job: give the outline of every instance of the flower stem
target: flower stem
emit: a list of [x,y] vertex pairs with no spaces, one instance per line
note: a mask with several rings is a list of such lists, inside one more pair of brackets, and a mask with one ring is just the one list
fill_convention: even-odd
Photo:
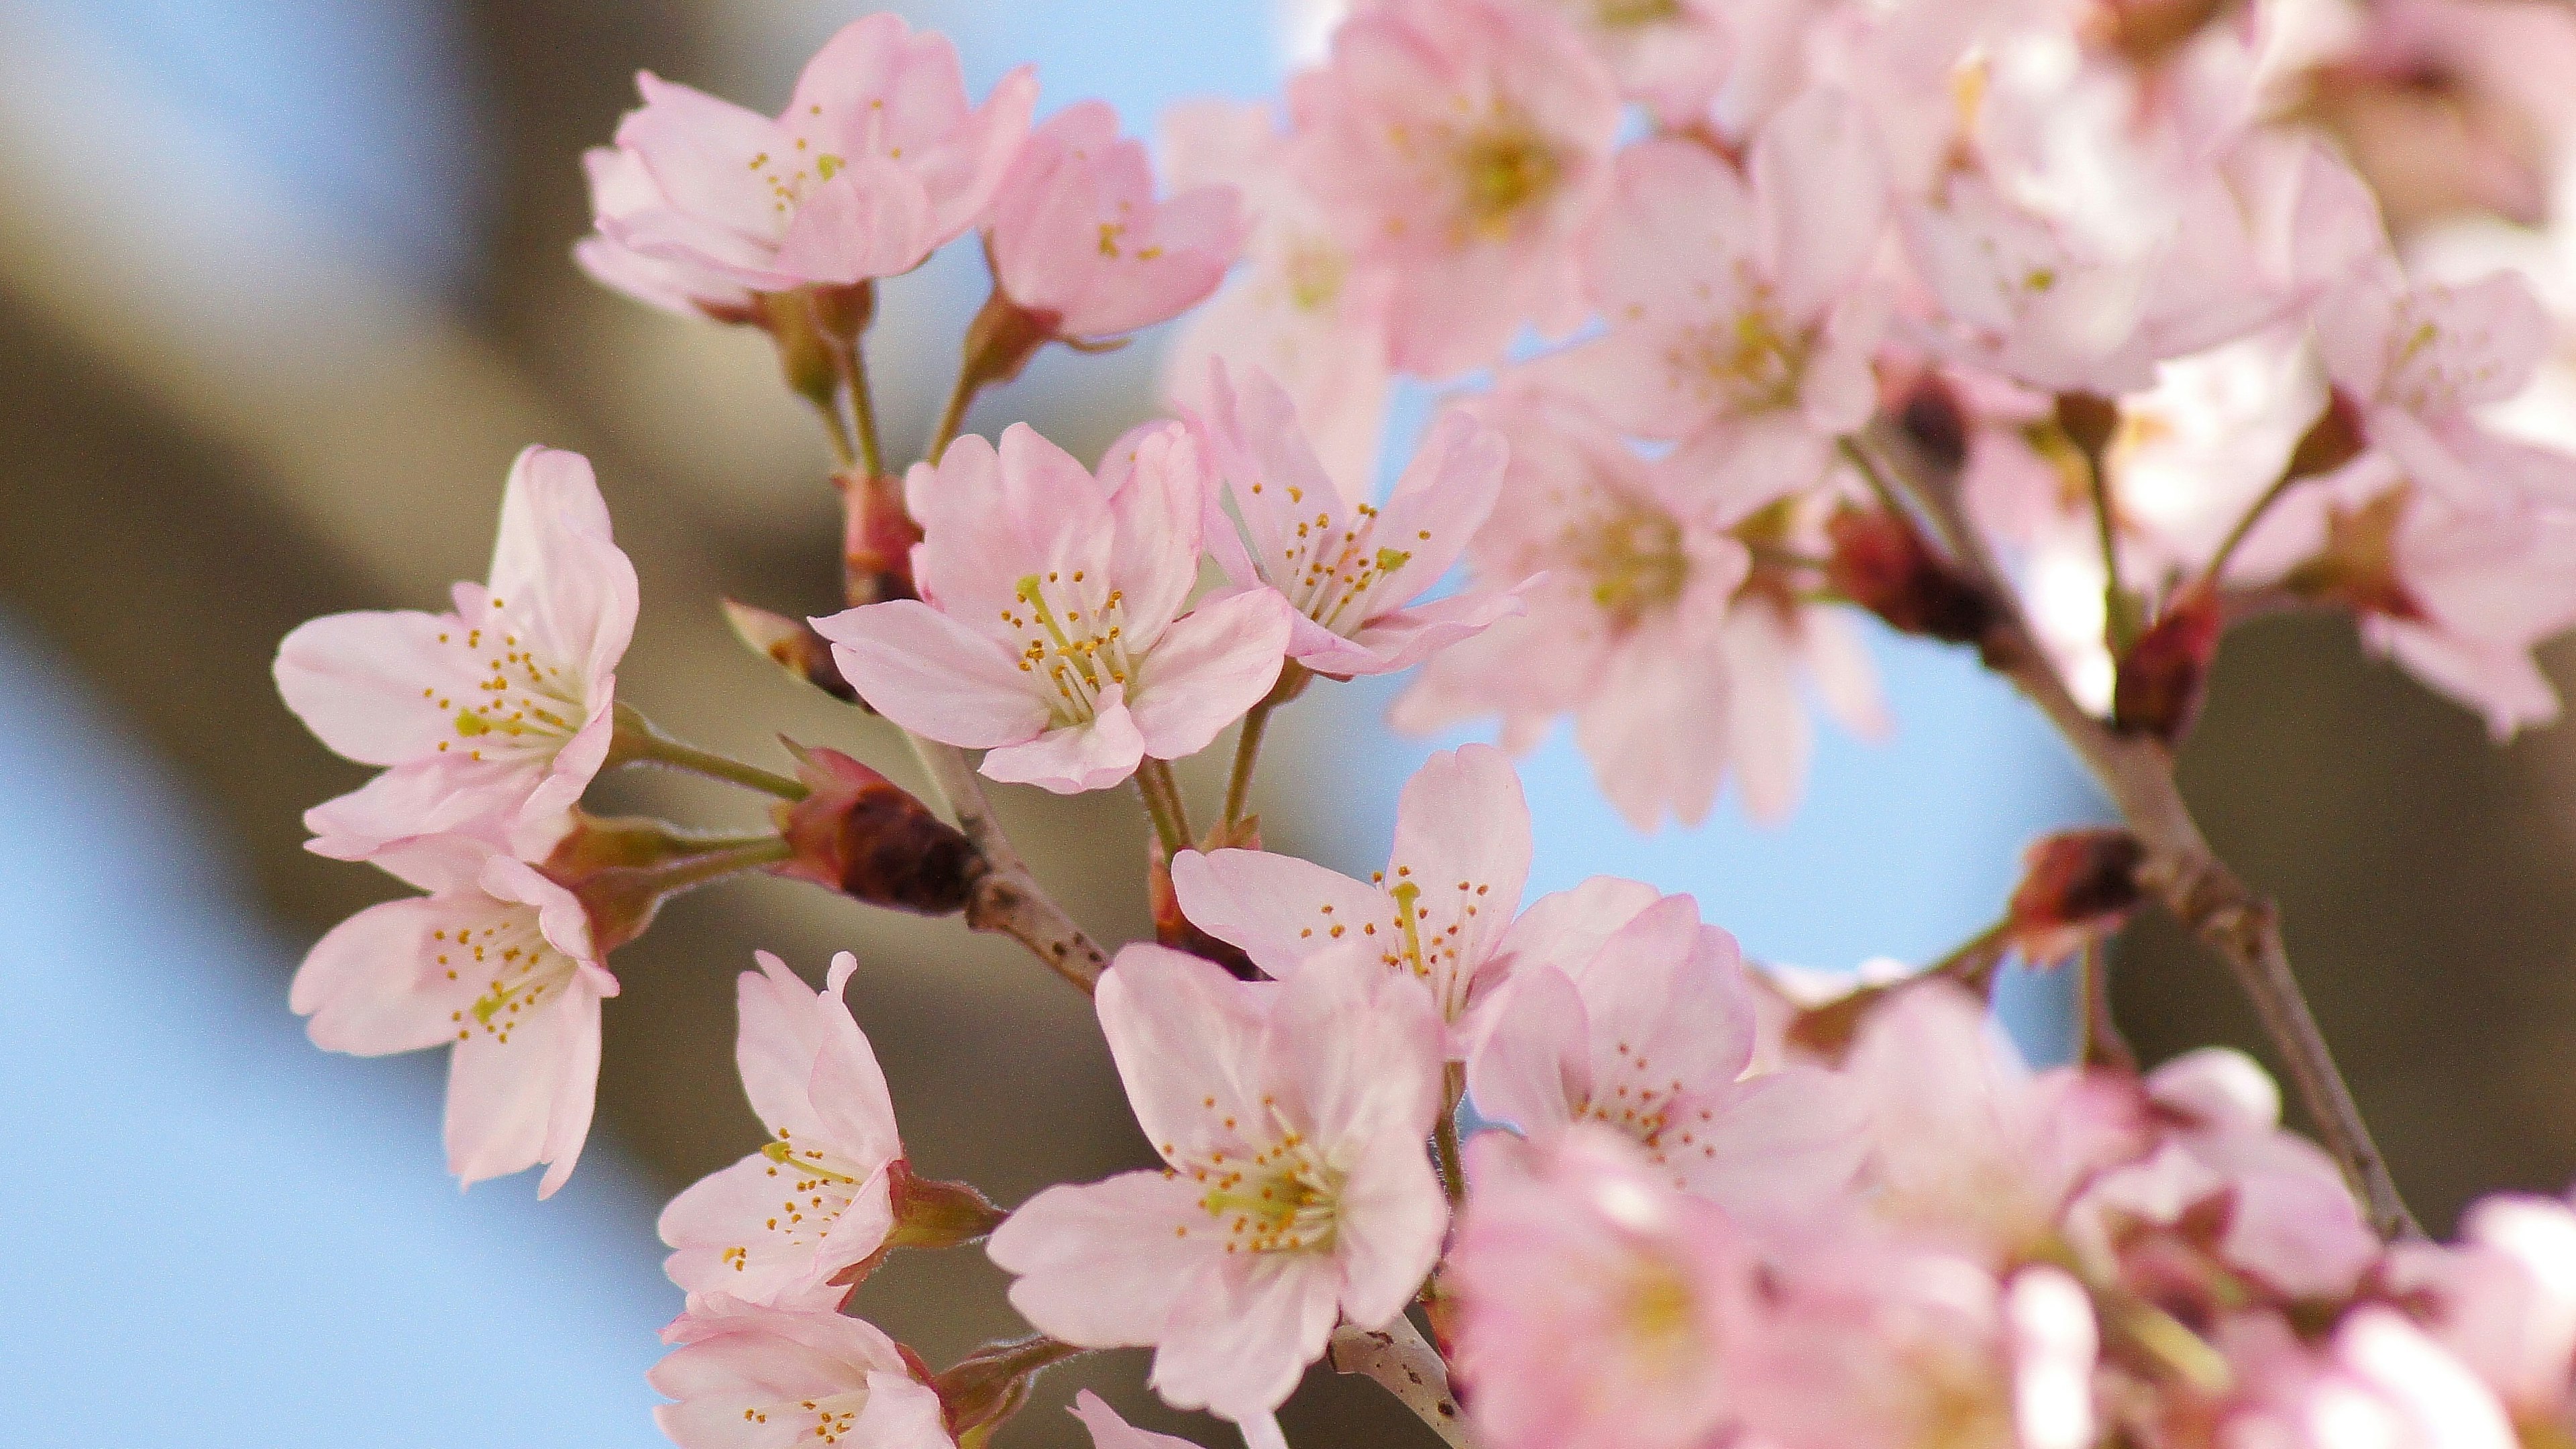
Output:
[[1453,1211],[1463,1203],[1467,1189],[1456,1116],[1465,1094],[1465,1069],[1463,1064],[1455,1061],[1443,1064],[1443,1106],[1435,1127],[1434,1144],[1445,1189]]
[[872,387],[867,369],[863,341],[855,341],[844,347],[836,347],[836,356],[848,384],[856,428],[857,460],[871,478],[884,475],[886,466]]
[[859,467],[858,453],[847,422],[841,414],[836,400],[816,398],[811,401],[821,421],[837,467],[845,471]]
[[925,453],[926,460],[936,466],[942,458],[946,449],[960,433],[966,411],[982,388],[971,367],[961,367],[940,415]]
[[1181,794],[1168,762],[1147,757],[1140,765],[1135,776],[1139,791],[1167,859],[1175,856],[1190,848],[1192,839]]
[[1229,827],[1244,819],[1268,721],[1274,710],[1299,696],[1314,676],[1295,660],[1288,660],[1270,692],[1247,713],[1241,727],[1225,797],[1223,823]]
[[756,766],[686,744],[662,732],[629,704],[615,705],[615,729],[606,763],[607,767],[643,763],[658,764],[733,783],[791,801],[804,799],[808,792],[803,783]]

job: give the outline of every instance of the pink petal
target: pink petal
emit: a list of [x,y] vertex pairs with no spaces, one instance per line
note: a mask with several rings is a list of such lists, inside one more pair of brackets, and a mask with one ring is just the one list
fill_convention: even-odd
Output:
[[988,1240],[988,1254],[999,1267],[1017,1276],[1009,1292],[1010,1302],[1036,1329],[1066,1341],[1096,1348],[1154,1344],[1166,1334],[1176,1304],[1190,1291],[1193,1274],[1226,1258],[1220,1233],[1200,1230],[1214,1220],[1198,1206],[1199,1185],[1155,1170],[1122,1174],[1096,1184],[1051,1187],[1016,1210]]
[[599,1036],[597,995],[574,986],[550,1006],[513,1028],[506,1043],[486,1032],[458,1042],[452,1053],[446,1117],[446,1137],[450,1170],[465,1184],[511,1174],[542,1162],[553,1163],[539,1189],[546,1196],[568,1176],[588,1126],[597,1069]]
[[1026,743],[1048,728],[1052,713],[1032,682],[1000,643],[917,600],[899,600],[857,608],[811,622],[833,645],[834,661],[868,703],[906,729],[961,748],[995,748]]
[[1166,1159],[1203,1157],[1208,1150],[1228,1151],[1242,1141],[1242,1133],[1226,1121],[1268,1124],[1262,1088],[1246,1076],[1257,1056],[1265,1019],[1257,996],[1219,966],[1187,953],[1140,942],[1123,949],[1099,986],[1095,1007],[1140,1128]]
[[992,749],[978,767],[984,776],[1001,782],[1035,784],[1059,794],[1074,794],[1112,787],[1132,775],[1146,754],[1146,744],[1118,686],[1112,685],[1099,696],[1097,717],[1088,723],[1053,728],[1027,743]]
[[443,639],[462,627],[455,618],[411,611],[367,611],[324,616],[301,625],[283,640],[273,669],[283,700],[328,748],[360,763],[383,766],[423,758],[455,736],[455,708],[439,709],[437,699],[470,700],[483,675],[462,649]]
[[1189,1441],[1172,1436],[1140,1430],[1130,1425],[1088,1388],[1079,1391],[1069,1411],[1087,1427],[1094,1449],[1197,1449]]
[[933,222],[930,203],[919,180],[905,166],[875,154],[851,157],[831,179],[810,191],[799,205],[776,254],[775,265],[780,271],[816,282],[844,284],[911,271],[931,250]]
[[1133,708],[1146,753],[1158,759],[1180,759],[1198,753],[1272,688],[1284,663],[1292,609],[1275,590],[1246,590],[1208,600],[1168,629],[1141,663]]
[[1294,1389],[1306,1366],[1321,1355],[1337,1315],[1335,1275],[1331,1259],[1311,1254],[1262,1255],[1270,1261],[1215,1260],[1197,1274],[1175,1306],[1157,1348],[1149,1382],[1168,1403],[1181,1408],[1206,1408],[1221,1417],[1242,1421],[1275,1410]]
[[1172,880],[1184,915],[1204,932],[1244,949],[1265,973],[1285,981],[1307,957],[1342,939],[1365,940],[1385,951],[1397,949],[1397,918],[1392,901],[1380,890],[1295,856],[1229,849],[1206,853],[1186,851],[1171,861]]
[[1757,212],[1780,315],[1803,322],[1819,316],[1868,269],[1884,237],[1889,207],[1889,179],[1867,116],[1842,93],[1818,87],[1803,94],[1766,123],[1749,156]]
[[1468,1088],[1480,1115],[1512,1124],[1534,1139],[1573,1121],[1574,1107],[1591,1096],[1590,1027],[1581,995],[1564,973],[1545,963],[1528,963],[1516,971],[1500,996],[1490,1026],[1468,1063]]

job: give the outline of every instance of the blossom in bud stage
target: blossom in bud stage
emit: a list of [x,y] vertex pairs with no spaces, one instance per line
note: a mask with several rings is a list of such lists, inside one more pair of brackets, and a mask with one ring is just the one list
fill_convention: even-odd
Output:
[[2466,1214],[2458,1246],[2403,1242],[2391,1248],[2384,1275],[2387,1288],[2420,1314],[2434,1337],[2493,1390],[2518,1424],[2543,1435],[2566,1423],[2576,1398],[2570,1376],[2576,1372],[2576,1217],[2562,1201],[2504,1193],[2481,1200]]
[[1235,592],[1180,614],[1196,581],[1210,478],[1186,430],[1175,424],[1141,429],[1114,447],[1098,478],[1024,424],[1008,429],[999,449],[970,434],[951,447],[938,465],[917,464],[906,481],[909,507],[926,532],[913,561],[923,598],[867,605],[817,622],[844,674],[872,706],[918,735],[984,751],[982,774],[1070,794],[1126,780],[1143,758],[1174,759],[1194,754],[1272,688],[1290,635],[1290,606],[1270,589]]
[[1761,1313],[1749,1316],[1728,1369],[1749,1439],[1787,1449],[1908,1449],[1928,1445],[2014,1445],[2021,1449],[2086,1449],[2096,1441],[2092,1383],[2101,1338],[2086,1292],[2054,1266],[2029,1267],[2002,1281],[1974,1261],[1919,1247],[1864,1239],[1802,1253],[1774,1278]]
[[1582,403],[1558,396],[1512,388],[1478,409],[1511,447],[1502,497],[1467,549],[1474,577],[1482,583],[1531,581],[1521,589],[1525,612],[1435,656],[1392,713],[1398,729],[1425,734],[1486,714],[1501,714],[1503,746],[1516,752],[1534,748],[1556,716],[1574,713],[1577,736],[1607,797],[1638,828],[1651,828],[1668,809],[1689,824],[1707,817],[1734,750],[1728,628],[1731,602],[1751,567],[1747,547],[1727,531],[1742,514],[1663,462],[1650,464]]
[[1616,84],[1561,16],[1505,0],[1429,0],[1368,5],[1335,32],[1330,64],[1292,79],[1289,95],[1298,139],[1295,171],[1361,261],[1390,270],[1389,350],[1397,369],[1441,378],[1496,361],[1524,322],[1559,336],[1579,323],[1584,311],[1578,249],[1609,191],[1609,159],[1621,116]]
[[1168,1168],[1046,1190],[1016,1211],[991,1238],[991,1258],[1016,1276],[1010,1301],[1041,1332],[1080,1346],[1155,1346],[1151,1383],[1175,1407],[1205,1407],[1238,1423],[1260,1422],[1289,1395],[1305,1366],[1320,1355],[1337,1320],[1378,1328],[1402,1312],[1438,1257],[1448,1210],[1423,1145],[1441,1108],[1439,1020],[1421,986],[1387,971],[1358,945],[1312,958],[1284,984],[1238,982],[1216,965],[1156,945],[1129,945],[1098,985],[1097,1011],[1139,1123]]
[[572,1173],[591,1120],[600,1050],[600,1001],[619,992],[617,980],[602,966],[587,913],[572,892],[477,838],[449,835],[402,841],[377,855],[375,862],[427,895],[372,906],[334,928],[310,951],[295,977],[289,1003],[310,1022],[313,1042],[326,1049],[374,1055],[452,1044],[445,1130],[449,1167],[466,1184],[548,1164],[538,1195],[551,1195]]
[[1311,960],[1346,947],[1359,947],[1393,971],[1424,983],[1450,1031],[1449,1055],[1464,1057],[1463,1024],[1501,980],[1533,849],[1529,811],[1516,772],[1506,755],[1491,746],[1473,745],[1435,755],[1408,781],[1399,799],[1394,839],[1387,866],[1366,884],[1294,856],[1238,849],[1183,853],[1171,863],[1172,878],[1184,915],[1206,933],[1243,948],[1257,965],[1277,979],[1293,979]]
[[2206,1246],[2230,1267],[2290,1300],[2346,1297],[2381,1251],[2336,1163],[2315,1144],[2280,1129],[2278,1088],[2254,1061],[2229,1049],[2205,1048],[2170,1060],[2147,1078],[2146,1089],[2160,1139],[2152,1155],[2102,1172],[2068,1214],[2076,1232],[2115,1244],[2121,1233],[2149,1226],[2207,1232]]
[[1753,143],[1745,175],[1695,141],[1657,140],[1630,147],[1618,157],[1616,194],[1591,245],[1589,276],[1610,328],[1606,336],[1538,364],[1553,384],[1585,396],[1612,422],[1637,435],[1683,442],[1682,469],[1698,473],[1747,508],[1820,480],[1832,462],[1835,440],[1865,425],[1878,400],[1871,364],[1886,309],[1863,285],[1885,235],[1888,182],[1865,116],[1836,93],[1817,89],[1800,97],[1767,123]]
[[933,916],[964,910],[988,866],[971,841],[877,771],[834,750],[792,747],[799,754],[799,777],[809,790],[803,799],[775,804],[771,813],[795,855],[772,869],[773,873],[803,879],[869,903]]
[[2096,1170],[2137,1157],[2141,1144],[2135,1094],[2068,1068],[2033,1074],[1990,1026],[1974,997],[1944,982],[1929,981],[1895,990],[1865,1018],[1845,1062],[1845,1076],[1866,1104],[1870,1145],[1860,1197],[1877,1217],[1945,1249],[2005,1262],[2051,1243],[2066,1203]]
[[1692,899],[1674,895],[1648,908],[1605,937],[1591,955],[1561,966],[1542,960],[1519,960],[1469,1064],[1468,1085],[1479,1114],[1515,1125],[1535,1141],[1550,1140],[1576,1123],[1599,1123],[1638,1140],[1652,1164],[1679,1188],[1715,1199],[1742,1221],[1777,1222],[1805,1215],[1851,1184],[1867,1145],[1858,1103],[1832,1074],[1803,1067],[1747,1078],[1755,1037],[1755,1008],[1735,941],[1724,930],[1701,925]]
[[1753,1292],[1751,1253],[1715,1206],[1679,1192],[1622,1135],[1580,1123],[1542,1142],[1522,1143],[1502,1133],[1482,1133],[1466,1146],[1471,1188],[1444,1279],[1458,1295],[1456,1363],[1481,1440],[1501,1449],[1680,1449],[1718,1441],[1731,1409],[1723,1366]]
[[809,989],[771,953],[759,952],[759,970],[739,976],[737,1062],[746,1095],[773,1140],[728,1168],[702,1179],[670,1202],[660,1218],[660,1236],[674,1250],[665,1264],[671,1280],[695,1296],[721,1293],[750,1303],[807,1306],[842,1296],[825,1288],[836,1276],[877,1254],[895,1225],[889,1167],[904,1155],[885,1083],[870,1045],[842,998],[857,961],[849,952],[834,956],[823,992]]
[[1050,336],[1086,341],[1110,339],[1176,316],[1210,295],[1228,270],[1244,240],[1239,201],[1231,186],[1199,186],[1157,202],[1151,165],[1141,144],[1119,138],[1117,116],[1104,102],[1085,101],[1065,108],[1033,133],[994,199],[988,222],[992,262],[999,287],[1014,304],[1041,317]]
[[1728,81],[1728,66],[1734,55],[1727,9],[1715,0],[1521,0],[1562,13],[1590,43],[1627,98],[1640,103],[1665,124],[1682,128],[1706,118],[1711,103]]
[[647,1376],[654,1389],[677,1401],[655,1407],[655,1422],[682,1449],[787,1449],[799,1445],[836,1445],[851,1449],[953,1449],[936,1391],[917,1377],[903,1350],[873,1325],[830,1309],[773,1308],[715,1295],[693,1306],[663,1332],[665,1341],[676,1346]]
[[1873,613],[1899,631],[1954,643],[1980,643],[1997,620],[1997,606],[1989,595],[1932,547],[1911,521],[1884,510],[1845,506],[1837,510],[1827,525],[1833,551],[1828,556],[1827,580],[1839,594]]
[[1209,550],[1240,587],[1272,586],[1297,609],[1287,655],[1314,673],[1336,678],[1394,672],[1476,633],[1520,607],[1509,590],[1478,590],[1417,605],[1414,600],[1443,577],[1492,510],[1505,470],[1505,448],[1499,435],[1460,412],[1441,417],[1383,505],[1351,500],[1325,469],[1299,427],[1293,403],[1277,384],[1257,370],[1243,375],[1239,392],[1218,362],[1199,436],[1243,520],[1241,537],[1220,512],[1208,518]]
[[604,157],[591,162],[601,238],[586,258],[595,276],[650,303],[702,302],[718,282],[751,292],[783,292],[811,284],[849,284],[908,271],[983,215],[1025,139],[1037,81],[1026,68],[1006,76],[981,108],[969,108],[954,46],[941,34],[913,32],[899,16],[879,12],[843,28],[807,63],[785,112],[774,120],[645,72],[638,80],[645,104],[619,125],[615,150],[633,160]]
[[325,744],[352,760],[388,768],[366,786],[307,812],[316,852],[357,860],[408,837],[472,830],[529,857],[542,855],[607,757],[613,731],[614,671],[630,639],[639,604],[634,570],[612,539],[609,518],[586,459],[571,453],[533,447],[520,455],[509,476],[488,584],[457,583],[451,612],[367,611],[328,616],[302,625],[282,642],[273,672],[282,697]]
[[1376,481],[1391,380],[1384,335],[1391,278],[1384,269],[1362,266],[1290,171],[1291,139],[1278,131],[1271,107],[1210,100],[1175,106],[1164,117],[1163,152],[1174,186],[1232,185],[1244,198],[1251,222],[1245,265],[1212,299],[1189,315],[1165,356],[1164,392],[1176,406],[1204,415],[1211,410],[1212,362],[1265,371],[1287,392],[1322,468],[1348,496],[1365,496]]

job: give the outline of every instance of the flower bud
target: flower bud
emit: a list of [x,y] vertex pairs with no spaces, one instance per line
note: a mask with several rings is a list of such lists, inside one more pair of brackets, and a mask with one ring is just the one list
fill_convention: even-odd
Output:
[[980,1348],[931,1381],[939,1397],[948,1431],[960,1444],[979,1443],[1026,1404],[1036,1376],[1047,1367],[1084,1352],[1079,1348],[1042,1335],[1025,1339],[990,1343]]
[[596,948],[602,955],[644,934],[667,899],[724,876],[769,865],[784,848],[779,840],[767,836],[750,839],[697,835],[648,818],[599,818],[575,809],[572,827],[536,869],[579,899],[590,920]]
[[807,749],[788,742],[809,792],[803,799],[774,805],[773,814],[793,856],[769,868],[776,874],[806,880],[872,904],[928,915],[951,914],[964,908],[988,866],[966,837],[884,776],[848,756],[826,749]]
[[850,607],[918,596],[911,565],[912,550],[925,536],[906,509],[901,479],[890,476],[861,477],[845,472],[834,479],[844,498],[844,561]]
[[1909,521],[1881,511],[1844,507],[1827,524],[1831,548],[1826,577],[1836,592],[1873,612],[1899,631],[1955,643],[1980,643],[1995,621],[1995,606],[1982,590],[1932,549]]
[[2142,844],[2126,830],[2088,828],[2046,836],[2032,844],[2024,853],[2024,878],[2011,897],[2008,913],[2010,939],[2025,960],[2035,965],[2056,965],[2118,930],[2144,897],[2136,877],[2146,855]]
[[2170,746],[2179,742],[2195,722],[2207,692],[2207,679],[2223,631],[2224,612],[2216,591],[2195,586],[2174,599],[2165,612],[2136,639],[2118,665],[2113,698],[2113,725],[2120,733],[2149,736]]
[[843,702],[860,703],[856,691],[841,674],[831,654],[830,645],[809,623],[728,599],[721,604],[736,636],[755,650],[764,654],[789,673]]

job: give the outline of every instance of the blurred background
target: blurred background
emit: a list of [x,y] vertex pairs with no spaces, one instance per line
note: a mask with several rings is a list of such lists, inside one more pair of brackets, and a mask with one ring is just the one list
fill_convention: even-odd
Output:
[[[664,318],[590,287],[566,258],[588,221],[577,156],[610,134],[639,66],[771,109],[814,44],[869,6],[832,0],[0,0],[0,826],[0,985],[16,1008],[0,1057],[0,1442],[90,1445],[107,1420],[177,1445],[649,1445],[655,1332],[677,1308],[650,1224],[664,1197],[760,1140],[731,1069],[733,977],[761,945],[816,979],[834,949],[861,956],[850,1001],[883,1059],[915,1162],[1015,1203],[1046,1184],[1136,1165],[1144,1156],[1084,1003],[1006,945],[767,880],[686,899],[617,960],[597,1130],[570,1188],[540,1205],[527,1177],[456,1193],[438,1148],[439,1061],[329,1057],[305,1044],[284,992],[300,952],[332,922],[399,889],[376,873],[304,854],[299,811],[362,778],[306,736],[268,684],[274,642],[302,618],[339,609],[431,605],[451,578],[481,576],[504,469],[530,441],[591,453],[644,584],[645,614],[620,689],[678,734],[765,760],[781,730],[904,773],[910,762],[881,726],[793,686],[724,632],[720,594],[799,614],[834,601],[836,513],[818,441],[759,337]],[[2547,731],[2498,750],[2471,718],[2363,658],[2342,625],[2284,619],[2231,641],[2185,780],[2219,848],[2283,901],[2297,965],[2416,1206],[2438,1228],[2480,1190],[2564,1187],[2576,1170],[2576,733]],[[1692,892],[1758,956],[1822,967],[1934,955],[1994,918],[2028,836],[2102,808],[2041,725],[1961,655],[1878,637],[1901,733],[1881,747],[1825,733],[1803,812],[1766,832],[1725,806],[1706,830],[1634,836],[1607,811],[1561,738],[1527,766],[1541,838],[1533,894],[1606,870]],[[895,7],[956,37],[974,87],[1035,58],[1049,108],[1099,94],[1143,134],[1172,99],[1269,93],[1307,20],[1262,0],[927,0]],[[1282,720],[1260,804],[1273,844],[1359,871],[1383,859],[1396,787],[1429,747],[1382,730],[1383,689],[1318,689]],[[1060,895],[1105,939],[1143,934],[1144,826],[1123,794],[1067,802],[1009,791],[1002,809]],[[984,279],[970,247],[891,285],[871,351],[898,451],[921,437]],[[1105,358],[1054,350],[970,417],[981,432],[1024,418],[1085,456],[1153,410],[1156,338]],[[2249,1017],[2217,964],[2151,921],[2121,948],[2116,993],[2127,1031],[2150,1058],[2213,1039],[2256,1045]],[[937,1363],[1012,1325],[995,1271],[962,1253],[897,1256],[859,1306]],[[1367,1390],[1319,1375],[1288,1413],[1290,1434],[1431,1442]],[[675,777],[619,778],[605,804],[715,826],[754,818],[743,801]],[[1142,1354],[1122,1354],[1082,1375],[1142,1422],[1226,1443],[1141,1394]],[[1013,1434],[1030,1446],[1077,1443],[1063,1374]]]

